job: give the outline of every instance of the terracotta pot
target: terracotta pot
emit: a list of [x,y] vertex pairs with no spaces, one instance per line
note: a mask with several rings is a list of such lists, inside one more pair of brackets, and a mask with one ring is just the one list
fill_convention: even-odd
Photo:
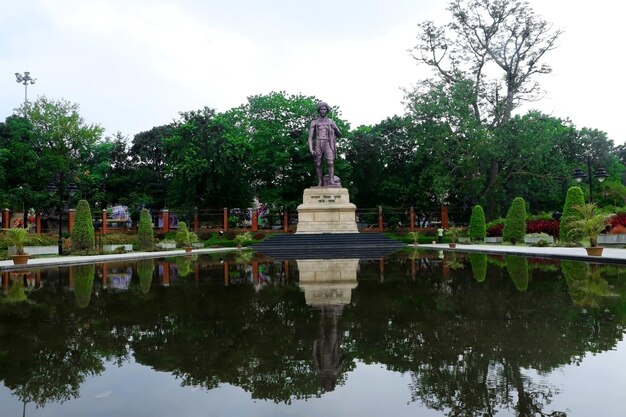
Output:
[[184,249],[186,250],[184,251],[188,253],[193,251],[191,250],[194,248],[190,247],[185,247]]
[[16,265],[20,265],[27,264],[28,260],[30,256],[29,254],[23,254],[21,255],[12,255],[13,263]]
[[456,248],[456,243],[449,243],[449,247],[452,248]]
[[588,256],[602,256],[602,253],[604,248],[602,247],[587,247],[586,249],[585,247]]

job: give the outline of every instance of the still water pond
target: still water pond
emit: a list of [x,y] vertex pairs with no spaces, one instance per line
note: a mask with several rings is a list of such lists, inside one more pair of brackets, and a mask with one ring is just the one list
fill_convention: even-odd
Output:
[[207,256],[150,260],[124,264],[114,263],[3,273],[0,301],[0,416],[7,416],[359,416],[623,416],[626,403],[623,392],[626,381],[626,271],[623,266],[585,264],[580,262],[431,252],[401,252],[383,259],[278,261],[244,255],[221,258]]

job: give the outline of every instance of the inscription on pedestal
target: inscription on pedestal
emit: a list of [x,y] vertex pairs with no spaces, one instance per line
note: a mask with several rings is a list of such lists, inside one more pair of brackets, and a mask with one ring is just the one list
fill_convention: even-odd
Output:
[[298,206],[298,222],[297,233],[358,233],[355,220],[355,216],[356,206],[350,202],[348,190],[343,188],[319,187],[312,187],[304,190],[303,200],[303,204]]

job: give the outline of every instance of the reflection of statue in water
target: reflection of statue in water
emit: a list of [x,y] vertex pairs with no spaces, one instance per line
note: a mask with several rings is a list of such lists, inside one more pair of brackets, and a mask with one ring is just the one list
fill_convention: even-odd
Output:
[[340,347],[341,343],[341,335],[338,326],[338,317],[341,313],[342,309],[342,305],[330,305],[321,307],[319,331],[318,336],[314,342],[313,347],[313,362],[316,374],[326,392],[333,391],[336,385],[338,379],[341,374],[343,364]]
[[[330,109],[328,104],[324,102],[320,102],[317,106],[319,117],[311,122],[309,130],[308,139],[309,149],[314,159],[318,182],[318,186],[322,186],[341,187],[339,178],[334,175],[334,160],[336,156],[336,137],[340,137],[341,133],[333,120],[326,116]],[[322,156],[326,160],[328,172],[326,176],[322,176]]]

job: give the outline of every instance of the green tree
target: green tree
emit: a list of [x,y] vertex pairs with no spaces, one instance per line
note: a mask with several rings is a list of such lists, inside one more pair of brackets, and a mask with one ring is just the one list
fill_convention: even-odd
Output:
[[486,236],[486,224],[485,217],[483,209],[480,205],[476,205],[473,209],[471,214],[469,226],[468,230],[470,239],[477,241],[482,241]]
[[85,200],[80,200],[77,205],[74,227],[71,234],[72,242],[72,249],[76,251],[91,250],[94,248],[95,241],[93,221],[89,203]]
[[560,220],[559,238],[563,242],[570,242],[578,240],[583,236],[575,237],[570,233],[571,229],[570,225],[572,220],[576,220],[580,218],[580,213],[573,207],[585,205],[584,195],[581,188],[577,186],[569,188],[567,192],[565,202]]
[[25,103],[17,110],[17,114],[29,120],[33,127],[33,133],[35,138],[34,149],[39,157],[39,168],[47,172],[51,176],[57,172],[71,172],[80,171],[82,158],[91,152],[94,145],[101,139],[104,129],[99,125],[86,123],[79,113],[79,105],[62,99],[58,100],[49,99],[41,95],[37,100]]
[[252,187],[250,163],[252,159],[250,141],[247,135],[248,122],[242,109],[238,108],[217,115],[212,109],[205,108],[201,110],[181,113],[180,120],[174,123],[170,136],[164,140],[167,149],[166,166],[171,178],[167,196],[170,204],[178,208],[184,208],[190,211],[195,207],[215,208],[230,207],[249,207],[252,202]]
[[154,245],[154,233],[153,226],[151,218],[150,213],[146,208],[141,211],[138,229],[138,240],[137,245],[139,250],[144,251],[152,250]]
[[[502,180],[500,172],[502,163],[510,160],[501,156],[501,150],[506,149],[506,144],[502,144],[494,131],[510,119],[513,111],[522,101],[535,99],[540,92],[535,76],[550,73],[550,67],[542,62],[546,53],[554,49],[561,31],[552,29],[551,25],[534,14],[528,4],[520,0],[505,1],[497,0],[455,0],[449,3],[451,22],[444,26],[439,27],[429,20],[419,24],[418,43],[412,53],[417,62],[432,69],[436,79],[420,83],[416,89],[407,93],[407,102],[411,110],[421,98],[436,95],[439,106],[451,109],[439,117],[429,119],[448,126],[447,140],[454,144],[452,152],[458,152],[465,147],[477,147],[482,149],[481,158],[476,159],[477,152],[470,152],[474,159],[466,161],[478,165],[464,175],[472,175],[473,183],[479,178],[484,176],[478,196],[486,199],[489,214],[494,217],[498,214],[496,203],[503,198],[499,186]],[[478,129],[463,128],[470,120]],[[463,101],[456,99],[459,91],[463,92]],[[489,131],[490,135],[481,135],[481,130]],[[459,109],[465,115],[458,120]],[[477,138],[482,140],[474,144]]]
[[136,134],[133,139],[129,153],[132,163],[132,172],[127,185],[130,189],[128,194],[137,203],[143,203],[148,206],[157,207],[164,207],[166,203],[166,197],[169,186],[168,170],[166,169],[167,151],[165,139],[171,137],[174,129],[173,123],[151,128],[150,130]]
[[503,240],[508,241],[514,244],[523,240],[526,232],[526,204],[523,198],[517,196],[513,201],[507,213],[503,230]]
[[[251,169],[251,179],[254,195],[258,196],[260,201],[274,207],[283,206],[292,210],[301,202],[303,189],[314,184],[314,165],[308,147],[307,139],[310,122],[317,117],[316,108],[317,100],[312,96],[292,95],[282,92],[273,92],[266,95],[259,95],[248,97],[248,102],[240,108],[245,112],[249,125],[249,137],[252,148],[250,163]],[[346,137],[337,140],[337,157],[335,161],[335,174],[341,178],[342,184],[348,184],[350,179],[345,176],[349,173],[342,155],[346,148]],[[341,132],[349,132],[348,124],[342,120],[340,111],[334,106],[329,116],[335,121]]]
[[[29,119],[15,115],[11,115],[4,122],[0,122],[0,162],[5,162],[0,169],[0,201],[4,206],[16,211],[21,211],[30,207],[45,208],[49,203],[49,195],[44,189],[52,174],[51,168],[43,162],[43,152],[38,150],[40,146],[32,124]],[[5,163],[9,161],[20,163]]]
[[350,188],[352,201],[359,207],[377,207],[381,205],[397,207],[430,207],[432,202],[428,195],[419,191],[427,188],[420,188],[420,154],[416,153],[418,146],[418,140],[410,117],[406,116],[402,117],[395,116],[386,119],[374,126],[361,126],[350,134],[346,152],[346,161],[350,165],[352,182]]

